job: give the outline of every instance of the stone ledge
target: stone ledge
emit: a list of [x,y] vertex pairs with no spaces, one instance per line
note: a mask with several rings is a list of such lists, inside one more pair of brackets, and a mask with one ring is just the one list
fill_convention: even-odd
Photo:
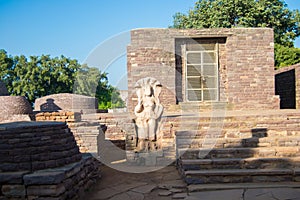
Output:
[[27,185],[37,185],[42,184],[40,185],[45,185],[49,184],[49,185],[53,184],[57,184],[79,172],[83,166],[84,165],[92,163],[89,160],[93,157],[89,154],[85,154],[79,162],[77,162],[60,167],[36,171],[34,173],[25,175],[24,178],[24,184]]
[[16,172],[5,172],[7,173],[0,172],[0,199],[26,199],[24,198],[31,199],[59,200],[66,199],[82,199],[84,193],[99,177],[99,163],[93,158],[91,154],[84,154],[79,162],[78,162],[61,167],[36,171],[30,174],[30,171]]
[[29,122],[16,122],[0,124],[0,130],[11,130],[18,129],[23,128],[21,129],[36,128],[52,127],[55,126],[62,126],[67,125],[63,122],[35,122],[31,121]]
[[17,172],[0,172],[0,182],[1,186],[3,184],[22,184],[23,182],[23,176],[31,172],[27,171],[19,171]]
[[216,190],[233,189],[246,189],[265,188],[300,188],[300,187],[299,183],[295,182],[276,183],[272,182],[267,182],[263,183],[240,183],[212,184],[196,184],[198,185],[193,184],[188,186],[188,190],[189,192],[204,191]]
[[294,173],[295,172],[291,169],[218,169],[216,170],[200,170],[184,171],[185,175],[190,175],[209,176],[228,176],[226,175],[240,176],[247,175],[245,176],[260,175],[271,175],[269,176],[276,175],[293,175]]

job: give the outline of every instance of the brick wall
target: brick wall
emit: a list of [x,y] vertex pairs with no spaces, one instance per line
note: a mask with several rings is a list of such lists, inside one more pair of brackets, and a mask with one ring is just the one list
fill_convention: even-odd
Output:
[[151,77],[155,78],[161,82],[163,87],[160,99],[167,110],[169,106],[184,100],[184,67],[177,66],[183,66],[183,60],[179,50],[180,45],[176,45],[176,41],[186,38],[222,38],[227,42],[219,44],[219,77],[220,101],[225,102],[231,105],[230,107],[237,110],[244,109],[279,109],[279,100],[274,91],[274,53],[273,30],[265,28],[237,28],[235,29],[209,29],[187,30],[165,29],[139,29],[131,31],[131,43],[127,49],[127,56],[129,103],[129,111],[132,111],[136,101],[136,96],[134,92],[134,84],[140,79],[146,77]]
[[280,97],[280,108],[296,108],[300,108],[300,81],[299,83],[300,75],[300,63],[298,64],[287,67],[281,68],[275,71],[275,79],[276,83],[275,86],[276,94],[281,96]]
[[81,113],[68,111],[61,111],[59,112],[41,112],[36,114],[35,117],[36,121],[54,121],[63,122],[72,123],[81,121]]

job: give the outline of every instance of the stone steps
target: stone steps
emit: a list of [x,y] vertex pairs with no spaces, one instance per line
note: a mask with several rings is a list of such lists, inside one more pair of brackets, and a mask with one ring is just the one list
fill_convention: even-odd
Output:
[[300,146],[300,138],[299,136],[273,137],[266,137],[258,138],[260,137],[244,138],[235,138],[209,137],[209,135],[206,135],[202,137],[197,137],[193,138],[189,137],[177,138],[177,148],[204,148],[207,146],[212,146],[212,144],[214,148],[230,148],[251,147],[273,147],[296,146]]
[[276,188],[280,189],[285,188],[297,188],[297,190],[300,186],[298,182],[264,182],[262,183],[231,183],[223,184],[225,183],[213,184],[192,184],[187,187],[189,192],[209,191],[225,190],[242,189],[259,189]]
[[212,169],[208,170],[192,170],[184,171],[184,178],[187,184],[198,184],[219,183],[230,183],[261,182],[280,182],[295,181],[299,181],[299,169]]
[[180,168],[182,172],[189,170],[197,170],[220,169],[274,169],[300,167],[300,157],[286,158],[271,157],[267,157],[265,158],[224,158],[214,159],[216,158],[208,159],[187,159],[178,161],[178,165],[180,165]]
[[242,139],[256,137],[260,138],[275,137],[280,137],[295,136],[300,137],[300,130],[294,129],[288,129],[280,131],[281,130],[267,130],[266,128],[244,129],[239,130],[237,129],[232,129],[212,128],[208,128],[210,129],[190,130],[177,130],[175,133],[177,141],[181,140],[182,139],[200,139],[205,137],[208,138],[244,138]]
[[[211,114],[207,116],[203,116],[199,113],[198,115],[193,114],[187,115],[183,115],[180,117],[176,118],[177,124],[174,123],[176,126],[184,128],[188,128],[188,130],[190,126],[198,126],[201,128],[203,127],[222,126],[222,128],[235,128],[242,129],[246,128],[263,127],[268,127],[270,130],[273,127],[277,128],[278,127],[287,128],[291,127],[299,129],[299,125],[300,119],[296,116],[290,116],[281,114],[273,115],[266,115],[258,114],[247,116],[228,116],[227,114],[219,115]],[[175,119],[172,120],[175,121]]]
[[206,159],[213,158],[246,158],[257,157],[255,158],[261,157],[259,158],[266,157],[270,157],[274,156],[279,157],[296,157],[300,156],[300,147],[268,147],[246,148],[248,147],[236,148],[217,148],[217,149],[212,146],[211,148],[188,149],[177,149],[177,155],[179,159],[189,159],[208,158]]

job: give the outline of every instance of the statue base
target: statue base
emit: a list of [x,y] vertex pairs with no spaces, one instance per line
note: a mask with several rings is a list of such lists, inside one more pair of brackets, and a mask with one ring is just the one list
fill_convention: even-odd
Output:
[[127,160],[131,165],[146,166],[156,166],[158,165],[157,158],[163,158],[163,150],[157,150],[155,151],[141,152],[127,151],[126,154]]

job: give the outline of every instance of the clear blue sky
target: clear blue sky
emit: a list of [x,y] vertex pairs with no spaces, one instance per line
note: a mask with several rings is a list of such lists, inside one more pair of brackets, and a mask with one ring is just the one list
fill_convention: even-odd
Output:
[[[22,54],[26,56],[35,55],[49,54],[54,57],[62,55],[77,59],[82,63],[92,50],[98,45],[105,40],[116,34],[136,28],[143,28],[147,27],[160,28],[165,28],[172,24],[173,19],[172,16],[177,12],[186,13],[189,9],[193,7],[196,0],[92,0],[0,0],[0,49],[4,49],[11,55],[18,55]],[[300,0],[285,0],[290,9],[300,9]],[[296,47],[300,47],[300,40],[298,39],[296,43]],[[112,77],[110,82],[115,82]],[[111,77],[115,73],[110,72]]]

